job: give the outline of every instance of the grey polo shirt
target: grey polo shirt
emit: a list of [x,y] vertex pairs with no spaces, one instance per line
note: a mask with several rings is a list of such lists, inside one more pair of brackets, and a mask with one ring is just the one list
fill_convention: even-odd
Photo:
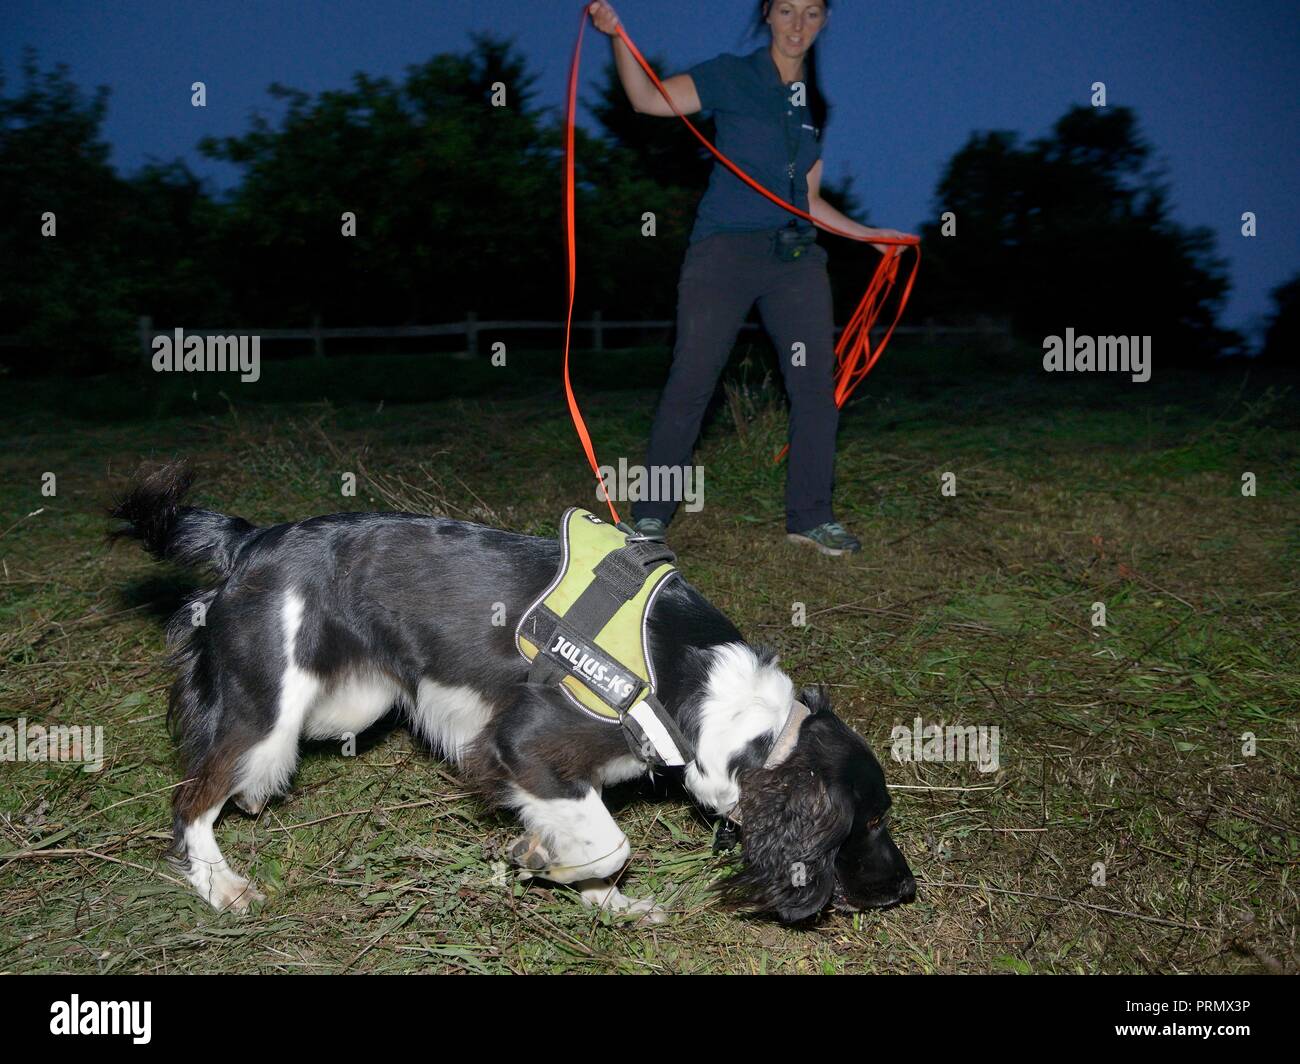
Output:
[[[785,85],[766,45],[745,56],[723,54],[689,69],[703,110],[714,114],[718,149],[768,190],[808,212],[807,173],[821,156],[821,131],[813,128],[809,107],[792,104],[793,90]],[[705,194],[701,200],[690,239],[693,243],[716,233],[774,230],[795,220],[802,229],[811,226],[756,192],[716,161]],[[790,166],[793,170],[794,199],[790,199]]]

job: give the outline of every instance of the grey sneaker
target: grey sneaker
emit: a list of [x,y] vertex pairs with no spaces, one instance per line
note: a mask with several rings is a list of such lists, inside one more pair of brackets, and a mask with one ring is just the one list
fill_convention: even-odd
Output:
[[656,518],[642,518],[634,521],[633,526],[635,532],[644,539],[654,542],[665,542],[667,529],[665,522]]
[[832,556],[837,556],[860,551],[862,543],[839,523],[831,521],[804,532],[787,534],[787,539],[792,542],[816,547],[821,553]]

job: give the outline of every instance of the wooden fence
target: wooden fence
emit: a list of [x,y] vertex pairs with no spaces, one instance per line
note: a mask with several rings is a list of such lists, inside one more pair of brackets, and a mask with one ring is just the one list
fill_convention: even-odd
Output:
[[[564,321],[482,321],[471,311],[463,321],[436,325],[396,326],[324,327],[317,316],[307,328],[184,329],[185,334],[201,336],[256,335],[265,340],[310,340],[315,357],[325,357],[325,341],[332,339],[403,339],[429,337],[465,337],[465,352],[472,356],[478,355],[482,338],[509,331],[564,330]],[[919,337],[929,344],[948,336],[977,336],[996,346],[1005,347],[1011,343],[1010,323],[1004,319],[982,317],[965,326],[939,325],[931,321],[918,325],[900,325],[895,331],[896,336]],[[606,332],[624,330],[669,330],[676,324],[673,320],[606,321],[599,310],[588,320],[574,322],[575,332],[590,334],[589,350],[604,351]],[[170,335],[173,330],[157,328],[149,316],[139,318],[138,334],[141,352],[147,362],[152,356],[152,342],[157,335]],[[746,322],[741,329],[748,330],[762,328],[758,323]],[[886,330],[878,328],[873,335],[880,336]],[[836,335],[843,331],[837,326]]]

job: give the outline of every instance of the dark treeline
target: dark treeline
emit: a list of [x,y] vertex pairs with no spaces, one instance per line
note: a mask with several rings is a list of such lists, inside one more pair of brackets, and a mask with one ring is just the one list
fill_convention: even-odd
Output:
[[[441,54],[410,68],[400,82],[357,73],[348,87],[313,95],[273,84],[279,121],[254,120],[242,136],[200,140],[203,155],[230,162],[243,172],[237,188],[217,197],[181,162],[150,165],[127,177],[114,172],[101,131],[109,90],[84,94],[60,65],[46,72],[29,52],[17,87],[0,78],[0,336],[12,339],[0,352],[19,373],[90,373],[137,361],[136,322],[145,313],[166,327],[304,326],[317,314],[326,325],[386,325],[461,320],[467,311],[509,319],[560,317],[565,291],[561,202],[561,117],[536,105],[526,61],[509,42],[482,36],[464,54]],[[1217,324],[1229,281],[1208,229],[1184,229],[1170,219],[1169,196],[1129,109],[1077,107],[1061,117],[1049,135],[1025,144],[1012,132],[975,133],[947,165],[936,190],[909,321],[988,315],[1008,317],[1029,340],[1072,327],[1081,334],[1152,334],[1166,363],[1198,364],[1241,349],[1241,338]],[[633,114],[609,65],[593,107],[599,133],[579,132],[579,312],[599,308],[609,317],[672,318],[680,260],[710,162],[679,122]],[[840,315],[851,309],[877,259],[872,249],[828,237]],[[1298,280],[1280,288],[1267,354],[1294,349]],[[897,219],[870,219],[848,181],[825,188],[828,200],[864,221],[896,226]],[[491,107],[492,85],[508,86],[508,106]],[[656,238],[641,235],[644,213],[656,215]],[[356,236],[342,236],[344,212],[356,214]],[[956,235],[943,235],[942,213],[956,215]],[[56,236],[43,235],[47,212],[55,217]]]

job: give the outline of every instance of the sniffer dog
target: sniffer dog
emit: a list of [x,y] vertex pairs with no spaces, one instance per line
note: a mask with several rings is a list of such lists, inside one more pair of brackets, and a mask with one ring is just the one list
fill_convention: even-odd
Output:
[[[509,849],[512,859],[540,877],[576,888],[585,903],[654,920],[663,914],[651,901],[626,898],[613,881],[631,855],[630,843],[601,800],[603,787],[645,775],[649,766],[632,754],[620,731],[577,711],[556,687],[527,682],[528,666],[512,644],[513,620],[537,598],[561,559],[558,542],[455,520],[401,513],[343,513],[268,527],[182,503],[193,476],[179,462],[140,476],[110,513],[126,523],[113,534],[135,537],[157,558],[208,569],[217,579],[175,615],[167,630],[176,674],[168,714],[183,757],[183,781],[175,790],[173,860],[198,892],[218,910],[243,910],[264,896],[221,855],[213,828],[229,798],[250,815],[287,790],[298,763],[300,741],[356,736],[397,706],[413,729],[493,803],[514,811],[528,833]],[[700,807],[741,824],[742,868],[718,885],[724,901],[793,923],[827,908],[881,908],[914,900],[916,883],[887,826],[890,799],[880,765],[865,741],[837,718],[821,690],[796,690],[771,653],[748,645],[734,625],[684,579],[673,579],[653,601],[647,629],[660,700],[693,750],[693,761],[675,772]],[[791,717],[798,702],[811,712]]]

